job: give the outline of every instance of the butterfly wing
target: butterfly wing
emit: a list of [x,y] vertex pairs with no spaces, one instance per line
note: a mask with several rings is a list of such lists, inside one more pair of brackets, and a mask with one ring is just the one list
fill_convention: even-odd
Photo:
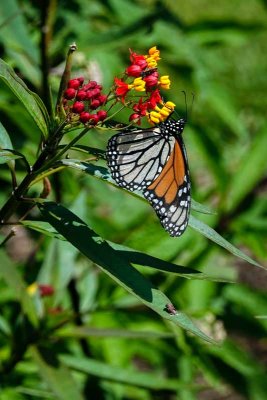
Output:
[[141,190],[145,198],[150,202],[157,214],[165,230],[172,236],[180,236],[187,227],[190,208],[190,184],[188,166],[186,151],[181,135],[183,130],[184,122],[170,120],[164,125],[153,129],[137,130],[126,132],[126,131],[116,134],[109,140],[106,154],[108,165],[110,169],[112,177],[118,185],[129,190]]
[[156,212],[165,230],[172,236],[180,236],[186,229],[188,222],[190,206],[190,186],[189,173],[186,152],[181,136],[178,136],[175,141],[172,151],[162,171],[152,183],[148,186],[144,192],[144,195],[152,205]]
[[171,153],[175,143],[175,138],[170,136],[169,138],[161,136],[159,127],[152,129],[145,129],[119,133],[115,135],[109,140],[106,154],[107,162],[111,172],[112,178],[121,186],[129,190],[144,190],[156,179],[163,169]]

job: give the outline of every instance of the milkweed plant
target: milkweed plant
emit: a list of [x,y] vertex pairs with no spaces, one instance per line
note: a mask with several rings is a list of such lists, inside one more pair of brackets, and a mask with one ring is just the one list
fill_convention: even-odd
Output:
[[[198,270],[170,263],[115,243],[105,241],[84,221],[64,206],[48,199],[51,193],[51,176],[67,168],[75,168],[103,181],[103,184],[117,185],[108,168],[98,165],[98,160],[105,160],[105,150],[91,147],[89,131],[93,129],[103,134],[128,130],[142,129],[143,125],[155,127],[167,120],[176,108],[173,101],[163,101],[171,87],[170,76],[160,75],[161,52],[153,45],[144,56],[130,49],[129,66],[115,77],[111,88],[103,88],[101,83],[81,76],[71,76],[71,67],[76,47],[75,43],[69,48],[54,110],[49,112],[40,97],[31,91],[22,80],[5,61],[0,61],[0,78],[14,93],[18,101],[23,104],[41,134],[40,143],[35,160],[31,165],[25,155],[12,147],[12,136],[1,124],[0,137],[0,162],[8,166],[11,174],[10,193],[0,210],[0,222],[5,234],[1,246],[5,246],[9,239],[16,234],[16,225],[21,225],[60,240],[68,241],[81,253],[95,264],[140,301],[164,318],[205,340],[212,342],[212,338],[202,331],[197,324],[175,307],[165,294],[153,286],[147,277],[140,273],[133,264],[153,268],[186,278],[209,279]],[[21,283],[17,271],[13,271],[17,278],[14,288],[20,300],[22,316],[36,333],[47,317],[45,308],[42,303],[44,297],[54,295],[53,285],[48,285],[41,282],[28,282],[28,287]],[[210,227],[194,216],[190,215],[189,226],[235,255],[258,267],[257,263],[227,241]],[[214,211],[192,200],[191,211],[208,214]],[[43,185],[43,189],[38,198],[31,196],[31,188],[41,181]],[[18,177],[14,167],[18,159],[24,165],[24,177]],[[73,149],[81,151],[82,159],[70,159],[68,152]],[[118,122],[124,110],[128,110],[129,118],[124,125]],[[86,136],[88,145],[79,146],[79,141]],[[6,273],[1,273],[6,281],[10,280],[10,271]],[[133,191],[135,195],[142,199],[142,193]],[[39,213],[32,213],[33,208],[39,209]],[[78,132],[74,137],[69,133]],[[69,322],[64,315],[62,320]],[[173,238],[174,243],[180,238]]]

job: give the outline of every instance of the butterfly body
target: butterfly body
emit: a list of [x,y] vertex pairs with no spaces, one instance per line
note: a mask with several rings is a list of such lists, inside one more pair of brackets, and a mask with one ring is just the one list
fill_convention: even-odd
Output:
[[172,236],[180,236],[187,227],[190,207],[190,184],[188,166],[186,151],[182,138],[182,133],[186,122],[182,119],[177,121],[170,119],[155,127],[147,129],[140,129],[128,131],[123,131],[111,137],[108,143],[107,154],[107,161],[113,178],[119,186],[131,191],[141,191],[146,199],[149,201],[156,212],[165,230]]

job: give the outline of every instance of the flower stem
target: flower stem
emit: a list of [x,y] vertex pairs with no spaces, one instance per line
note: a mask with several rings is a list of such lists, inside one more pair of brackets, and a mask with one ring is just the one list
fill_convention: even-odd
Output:
[[13,191],[10,197],[4,205],[0,211],[0,224],[7,222],[7,221],[17,208],[21,202],[22,197],[26,194],[29,187],[31,183],[39,172],[39,170],[46,170],[46,164],[49,164],[49,159],[53,158],[57,148],[59,142],[62,137],[63,133],[62,132],[66,122],[63,122],[56,130],[53,135],[49,138],[43,150],[32,167],[28,173],[17,187]]

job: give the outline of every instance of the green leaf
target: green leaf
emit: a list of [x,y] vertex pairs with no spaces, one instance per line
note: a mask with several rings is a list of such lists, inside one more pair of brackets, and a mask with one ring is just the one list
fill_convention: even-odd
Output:
[[264,126],[254,139],[250,150],[244,155],[244,159],[239,161],[239,168],[235,172],[233,176],[229,181],[229,186],[228,190],[226,208],[228,212],[234,211],[240,203],[253,189],[257,184],[264,176],[266,172],[267,166],[267,158],[264,150],[262,149],[267,149],[267,126]]
[[[190,216],[189,221],[189,225],[194,229],[202,234],[214,242],[218,244],[236,256],[241,258],[254,265],[263,268],[265,268],[259,264],[227,241],[214,230],[204,223],[200,221],[191,215]],[[118,187],[111,177],[110,173],[106,168],[77,160],[66,159],[68,160],[61,160],[59,163],[73,168],[81,170],[99,179],[104,180],[117,187]],[[207,208],[194,201],[192,203],[192,211],[207,212]],[[131,194],[143,199],[142,193],[136,191],[134,192],[128,192]],[[207,213],[211,213],[210,211]]]
[[[75,150],[80,152],[97,156],[97,157],[102,159],[106,159],[106,153],[104,150],[88,146],[84,145],[80,145],[76,144],[69,149],[74,150]],[[59,146],[60,149],[65,147],[68,144],[63,144]]]
[[1,260],[0,267],[0,277],[4,279],[7,285],[11,288],[15,295],[16,299],[20,301],[22,308],[24,312],[28,317],[31,322],[34,326],[38,326],[38,319],[37,312],[35,307],[33,298],[30,297],[26,290],[26,286],[19,273],[13,264],[3,251],[0,251],[0,256]]
[[6,387],[8,388],[1,388],[1,400],[25,400],[25,397],[18,393],[17,389],[15,388],[10,388]]
[[169,332],[161,332],[141,331],[137,331],[122,329],[124,330],[116,329],[104,329],[92,328],[85,326],[79,327],[70,327],[61,329],[57,331],[57,336],[63,337],[74,338],[72,337],[80,338],[97,337],[97,338],[101,337],[130,338],[136,338],[146,340],[165,338],[173,338],[175,335]]
[[6,149],[2,149],[4,150],[0,150],[0,164],[9,163],[10,163],[10,161],[20,158],[22,158],[22,156],[17,154],[14,154],[14,152]]
[[[267,332],[267,321],[264,317],[264,313],[266,313],[267,307],[267,299],[265,293],[261,293],[254,290],[254,289],[242,286],[235,286],[234,287],[226,286],[223,291],[224,298],[231,302],[231,303],[236,305],[242,309],[242,313],[247,317],[249,315],[253,318],[255,318],[257,323],[263,327]],[[262,313],[262,317],[257,317]]]
[[261,265],[248,256],[229,242],[220,235],[212,228],[207,225],[203,222],[194,217],[195,216],[190,215],[189,222],[189,226],[190,226],[197,231],[212,241],[216,243],[230,252],[236,256],[246,261],[251,264],[264,269],[267,269],[267,268]]
[[13,149],[13,146],[9,135],[5,128],[0,121],[0,149]]
[[44,137],[47,137],[48,133],[48,127],[47,122],[49,119],[47,112],[45,112],[46,116],[45,118],[43,113],[45,108],[44,105],[41,110],[39,105],[42,99],[36,100],[37,95],[30,91],[24,82],[17,76],[12,68],[6,63],[0,59],[0,77],[13,92],[25,107],[28,112],[35,122],[38,127],[41,131]]
[[84,399],[78,388],[78,387],[71,374],[69,370],[66,366],[60,364],[51,351],[47,352],[36,347],[37,346],[32,346],[30,350],[31,350],[31,354],[40,371],[40,374],[48,386],[53,392],[57,399],[66,400],[84,400]]
[[32,32],[29,20],[22,7],[22,4],[17,0],[11,0],[7,1],[0,1],[0,8],[1,22],[0,31],[1,29],[0,41],[4,49],[6,55],[19,70],[22,75],[36,87],[40,86],[41,77],[40,62],[40,58],[38,46],[38,41],[36,41]]
[[[149,255],[131,248],[109,241],[106,242],[115,250],[125,258],[131,263],[148,267],[178,275],[184,278],[191,279],[201,279],[214,281],[219,282],[231,282],[223,278],[210,276],[199,271],[195,269],[174,264],[155,257]],[[50,224],[44,221],[31,221],[25,220],[20,223],[29,228],[44,234],[48,236],[56,238],[62,240],[66,240],[63,236],[56,231]]]
[[56,238],[61,240],[65,240],[65,238],[54,229],[48,222],[44,221],[39,221],[23,220],[25,221],[21,221],[21,224],[29,228],[46,235],[51,237]]
[[46,220],[75,247],[88,258],[95,263],[107,274],[119,284],[149,307],[159,314],[160,316],[173,322],[185,329],[210,342],[214,342],[213,340],[200,331],[186,315],[179,311],[174,315],[169,313],[166,309],[166,305],[171,303],[169,299],[160,291],[152,286],[152,284],[141,274],[119,253],[110,246],[106,241],[101,238],[92,230],[79,218],[74,214],[62,206],[51,202],[46,202],[42,204],[37,204],[40,210]]
[[187,387],[195,388],[197,387],[191,384],[181,383],[176,379],[167,379],[158,374],[140,372],[130,368],[121,368],[115,365],[109,365],[93,359],[87,358],[79,358],[68,355],[61,355],[60,360],[68,367],[78,371],[112,381],[145,388],[152,390],[162,390],[175,391],[180,388]]
[[254,377],[258,375],[262,375],[263,381],[266,387],[267,387],[266,379],[264,379],[265,374],[260,365],[250,354],[250,352],[245,351],[241,348],[235,343],[228,339],[223,344],[221,347],[217,347],[213,346],[213,348],[208,348],[207,351],[212,354],[215,355],[222,360],[233,369],[238,371],[242,375],[249,377]]
[[[90,175],[102,180],[106,181],[111,184],[122,190],[126,190],[117,185],[117,184],[112,178],[110,173],[107,168],[82,161],[74,159],[65,159],[58,161],[58,165],[59,164],[85,172]],[[214,211],[210,210],[208,207],[201,204],[193,200],[192,201],[192,210],[207,214],[214,214]],[[132,195],[136,196],[146,201],[143,196],[141,192],[137,191],[127,191]],[[102,150],[91,148],[95,152],[96,156],[100,150],[99,154],[103,154]],[[95,153],[90,153],[93,154]]]
[[[2,149],[1,151],[0,149],[0,164],[8,162],[6,163],[10,164],[11,161],[12,161],[16,159],[22,159],[28,171],[30,171],[30,166],[25,156],[21,153],[15,150],[6,149]],[[12,168],[14,168],[13,165]],[[8,160],[12,160],[10,161]]]
[[[13,149],[13,146],[9,135],[2,123],[0,121],[0,149]],[[14,171],[15,165],[14,159],[11,159],[7,161],[8,165],[10,168],[10,169]],[[1,161],[0,159],[0,163],[2,163]],[[4,162],[6,162],[5,160]]]

